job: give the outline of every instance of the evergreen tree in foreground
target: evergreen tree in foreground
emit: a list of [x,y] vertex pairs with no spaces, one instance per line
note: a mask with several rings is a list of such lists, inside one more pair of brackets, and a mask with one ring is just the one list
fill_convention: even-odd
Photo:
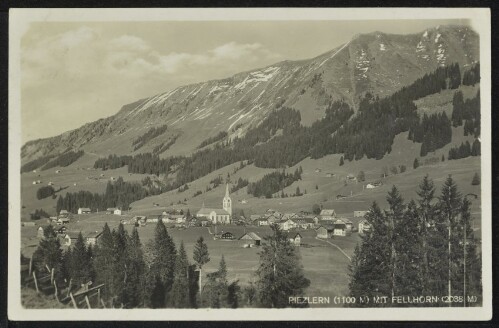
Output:
[[174,280],[173,284],[172,289],[171,305],[176,308],[188,308],[190,305],[189,294],[190,296],[189,287],[188,272],[189,268],[189,264],[183,242],[182,240],[176,259],[174,275]]
[[91,273],[91,260],[89,257],[82,234],[80,232],[74,246],[71,251],[70,268],[70,276],[72,281],[72,285],[76,286],[79,288],[82,284],[86,284],[92,280]]
[[199,289],[200,295],[202,292],[202,267],[207,263],[211,260],[210,259],[207,245],[204,242],[204,240],[202,236],[200,236],[195,245],[193,253],[193,258],[197,265],[199,269]]
[[102,234],[98,240],[96,245],[94,248],[94,266],[96,274],[96,283],[106,285],[102,291],[103,293],[103,299],[108,299],[115,295],[114,288],[113,289],[114,283],[113,281],[114,277],[114,269],[113,265],[114,261],[114,244],[112,235],[109,227],[107,223],[105,223]]
[[142,248],[138,232],[136,227],[134,227],[131,235],[128,241],[126,249],[126,261],[125,296],[125,307],[130,308],[135,308],[143,305],[144,291],[144,281],[143,281],[145,270],[145,265]]
[[281,230],[278,225],[271,225],[273,234],[264,238],[266,241],[260,253],[260,262],[256,273],[257,277],[257,288],[261,305],[265,307],[278,308],[286,307],[290,306],[289,301],[289,296],[302,295],[305,288],[310,285],[310,281],[304,277],[303,268],[300,262],[299,254],[289,241],[286,233]]
[[34,263],[38,270],[46,272],[46,267],[47,265],[50,269],[54,268],[55,274],[59,274],[62,268],[62,260],[63,256],[60,243],[56,233],[52,225],[49,225],[44,228],[43,232],[44,236],[40,241],[39,245],[37,249],[33,255]]

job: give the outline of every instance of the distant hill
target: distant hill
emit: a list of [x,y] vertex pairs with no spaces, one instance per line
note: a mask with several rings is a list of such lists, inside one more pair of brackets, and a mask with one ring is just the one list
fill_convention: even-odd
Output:
[[[263,68],[237,74],[228,78],[179,87],[173,90],[123,106],[121,110],[113,116],[89,123],[55,137],[27,142],[22,148],[22,158],[23,164],[41,156],[54,155],[70,150],[84,150],[86,154],[101,158],[113,153],[118,155],[154,152],[163,157],[175,155],[189,155],[209,137],[214,137],[225,131],[228,139],[244,136],[249,130],[259,125],[271,112],[285,107],[300,111],[301,125],[307,126],[324,117],[327,109],[333,101],[340,100],[348,104],[354,111],[358,110],[360,101],[367,93],[381,97],[389,95],[439,67],[456,63],[464,70],[468,68],[479,59],[479,36],[467,26],[440,26],[410,35],[398,35],[375,32],[356,36],[348,43],[314,58],[300,61],[285,61]],[[142,140],[138,149],[133,143]]]

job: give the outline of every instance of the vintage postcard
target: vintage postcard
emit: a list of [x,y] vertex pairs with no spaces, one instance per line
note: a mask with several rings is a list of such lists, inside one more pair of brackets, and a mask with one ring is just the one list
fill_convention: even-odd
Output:
[[276,8],[272,9],[14,9],[10,11],[9,94],[9,204],[8,313],[11,320],[487,320],[492,317],[491,186],[491,101],[490,14],[488,9]]

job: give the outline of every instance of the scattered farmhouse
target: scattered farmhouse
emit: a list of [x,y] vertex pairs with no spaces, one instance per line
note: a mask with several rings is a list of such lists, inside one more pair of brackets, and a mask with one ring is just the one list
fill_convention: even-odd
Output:
[[115,208],[107,208],[106,210],[106,214],[114,214],[114,211],[117,209]]
[[320,213],[320,218],[323,220],[333,220],[336,218],[336,214],[334,210],[335,209],[322,209]]
[[74,232],[72,233],[67,233],[64,238],[64,245],[66,246],[70,246],[75,243],[76,243],[79,234]]
[[263,217],[262,218],[258,218],[256,221],[258,226],[268,226],[269,224],[268,220],[266,219],[268,218]]
[[379,181],[377,182],[368,183],[366,186],[366,189],[373,189],[381,186],[382,184],[383,183]]
[[254,245],[259,246],[261,245],[261,240],[263,239],[254,232],[248,232],[239,238],[239,240],[246,240],[253,241]]
[[299,228],[304,229],[309,229],[314,227],[314,226],[318,221],[316,222],[316,219],[312,217],[303,217],[305,218],[301,218],[293,219],[293,220]]
[[59,225],[68,224],[70,221],[71,220],[67,217],[62,217],[57,220],[57,225]]
[[98,239],[102,234],[102,231],[95,231],[97,232],[90,233],[90,234],[86,236],[86,244],[94,246],[96,243]]
[[280,225],[282,230],[286,231],[297,228],[298,225],[297,224],[295,221],[295,219],[289,219],[285,221],[282,221]]
[[65,226],[60,227],[58,230],[57,228],[57,233],[63,235],[66,233],[67,229]]
[[60,218],[67,217],[65,218],[69,217],[70,213],[66,210],[61,210],[59,214],[59,215]]
[[122,213],[122,210],[120,209],[115,209],[113,212],[114,215],[120,215],[121,217]]
[[222,234],[220,236],[221,239],[232,240],[234,239],[234,235],[230,232],[222,232]]
[[203,217],[208,219],[214,224],[230,224],[232,216],[232,203],[229,192],[229,186],[230,185],[226,184],[226,193],[222,203],[222,209],[206,208],[204,206],[197,212],[196,217]]
[[359,234],[363,234],[371,230],[371,225],[369,223],[366,219],[364,219],[359,222],[358,229]]
[[79,208],[78,210],[78,214],[90,214],[91,212],[90,208]]
[[302,237],[299,233],[292,233],[289,238],[289,241],[295,246],[299,246],[301,245],[301,241]]
[[44,238],[44,231],[43,227],[40,226],[37,230],[37,238],[42,239]]
[[339,219],[335,221],[333,227],[334,228],[333,233],[334,236],[346,236],[348,231],[346,223],[343,220]]

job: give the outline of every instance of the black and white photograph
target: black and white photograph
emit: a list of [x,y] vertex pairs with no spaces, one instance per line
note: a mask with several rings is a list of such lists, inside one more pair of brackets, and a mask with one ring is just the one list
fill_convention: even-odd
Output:
[[349,320],[486,320],[492,317],[491,174],[491,123],[490,12],[486,9],[276,8],[272,9],[18,9],[10,11],[9,88],[9,317],[18,320]]

